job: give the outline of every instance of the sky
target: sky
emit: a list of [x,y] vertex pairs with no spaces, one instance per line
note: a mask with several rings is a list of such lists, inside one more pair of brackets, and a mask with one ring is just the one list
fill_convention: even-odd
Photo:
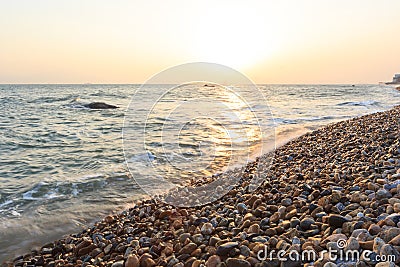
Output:
[[278,1],[200,0],[141,0],[1,0],[0,5],[0,83],[143,83],[151,77],[164,69],[185,63],[201,61],[222,64],[235,69],[248,77],[256,83],[374,83],[391,80],[394,73],[400,73],[400,45],[399,0],[282,0]]

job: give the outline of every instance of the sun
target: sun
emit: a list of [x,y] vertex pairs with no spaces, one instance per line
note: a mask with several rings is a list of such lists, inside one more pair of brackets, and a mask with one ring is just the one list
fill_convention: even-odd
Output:
[[226,65],[233,68],[243,68],[252,66],[261,61],[267,60],[274,52],[278,50],[278,34],[276,25],[266,23],[270,19],[262,18],[252,12],[247,12],[238,7],[236,8],[229,8],[229,12],[222,8],[214,8],[208,11],[204,17],[199,18],[196,26],[192,48],[192,52],[199,61],[206,61]]

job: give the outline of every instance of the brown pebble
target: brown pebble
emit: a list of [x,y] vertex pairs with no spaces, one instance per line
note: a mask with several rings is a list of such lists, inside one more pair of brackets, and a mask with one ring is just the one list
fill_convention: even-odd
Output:
[[259,234],[260,230],[260,226],[257,224],[253,224],[249,227],[248,232],[248,233],[255,234]]
[[217,267],[221,262],[221,260],[219,256],[217,255],[211,255],[213,256],[209,257],[205,264],[206,267]]
[[150,258],[147,258],[143,260],[140,265],[142,267],[151,267],[156,266],[156,264],[154,260]]
[[389,243],[390,244],[396,246],[400,246],[400,235],[397,235],[397,236],[390,240]]
[[114,220],[113,216],[109,215],[105,217],[104,220],[104,221],[108,223],[112,223]]
[[376,235],[381,231],[381,227],[377,226],[379,225],[373,224],[368,228],[369,233],[372,235]]
[[135,255],[129,255],[125,263],[125,267],[140,267],[140,263],[138,257]]
[[198,246],[194,243],[190,243],[186,245],[177,253],[180,254],[191,254],[197,247]]
[[226,266],[229,267],[251,267],[251,264],[247,261],[242,259],[234,258],[228,258],[226,262]]

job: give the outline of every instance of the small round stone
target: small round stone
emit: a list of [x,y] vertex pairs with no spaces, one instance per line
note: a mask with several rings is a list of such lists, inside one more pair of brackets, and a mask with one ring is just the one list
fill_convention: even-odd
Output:
[[217,267],[221,262],[221,260],[219,256],[217,255],[213,255],[209,257],[205,264],[206,267]]
[[243,203],[239,203],[237,206],[238,211],[243,214],[247,212],[247,206]]
[[251,264],[247,261],[242,259],[234,258],[228,258],[226,261],[226,266],[229,267],[251,267]]
[[307,217],[303,219],[300,222],[300,227],[304,230],[309,230],[314,223],[315,225],[315,223],[314,219]]
[[249,227],[248,232],[249,233],[254,234],[258,234],[260,231],[260,226],[257,224],[253,224]]
[[210,223],[204,223],[202,227],[201,228],[201,233],[204,235],[211,235],[213,233],[214,229],[213,225]]

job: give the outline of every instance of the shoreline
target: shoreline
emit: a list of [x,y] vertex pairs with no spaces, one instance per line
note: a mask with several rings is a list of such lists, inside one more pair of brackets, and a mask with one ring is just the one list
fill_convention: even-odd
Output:
[[[263,265],[257,259],[257,253],[264,244],[271,248],[302,249],[309,247],[319,252],[340,237],[348,240],[348,244],[361,250],[370,249],[379,255],[390,252],[396,255],[400,262],[400,210],[399,131],[400,105],[389,110],[366,115],[328,125],[291,140],[276,150],[271,167],[265,175],[269,178],[254,192],[248,193],[245,188],[250,175],[254,170],[254,161],[246,166],[246,174],[241,178],[240,185],[214,203],[195,208],[177,208],[151,199],[138,202],[135,207],[106,217],[81,233],[75,234],[46,245],[30,255],[18,257],[11,263],[17,266],[29,265],[56,266],[138,266],[139,262],[144,266],[201,266],[217,266],[219,262],[224,262],[226,266],[280,266],[276,265]],[[327,262],[321,261],[314,266],[322,266]]]

